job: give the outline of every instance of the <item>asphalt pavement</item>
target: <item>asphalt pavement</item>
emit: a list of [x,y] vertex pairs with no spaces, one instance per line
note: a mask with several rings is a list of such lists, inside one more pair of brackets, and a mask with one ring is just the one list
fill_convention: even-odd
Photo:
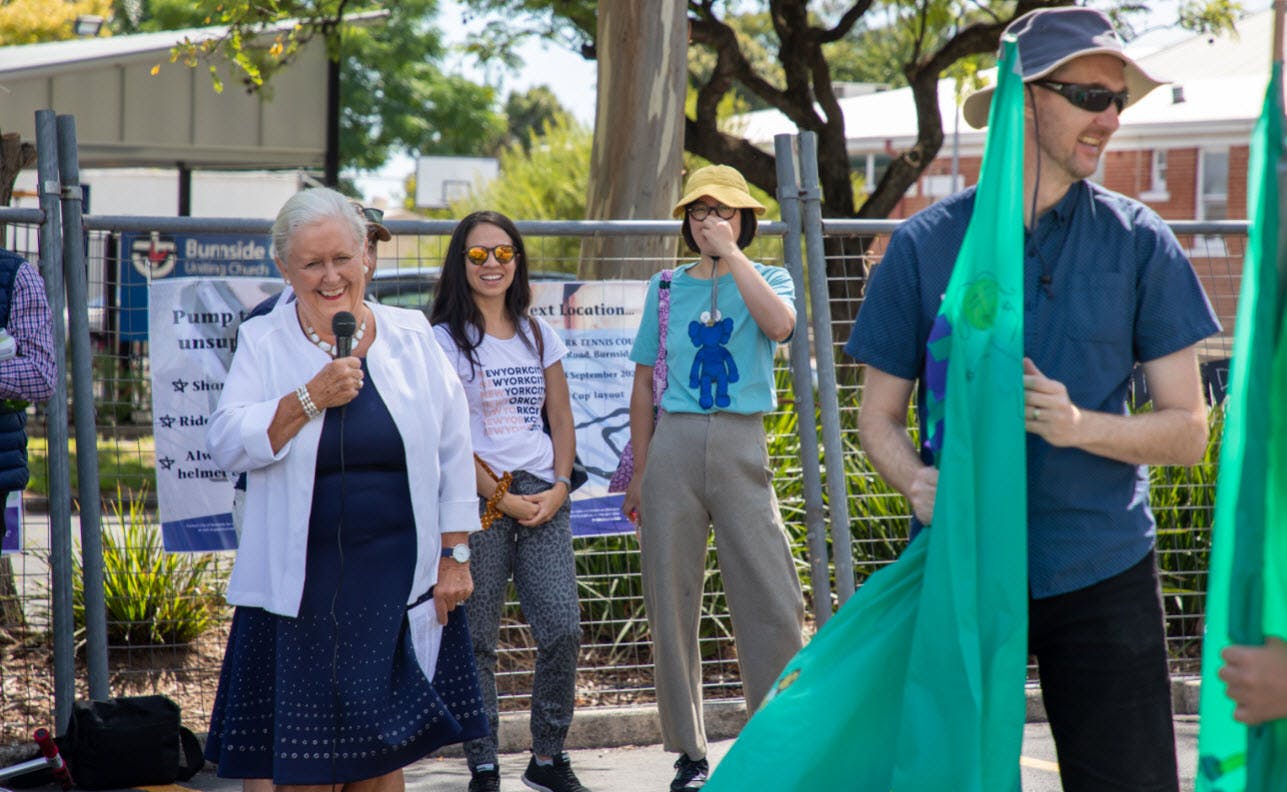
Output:
[[[665,792],[673,775],[672,765],[675,755],[664,752],[659,745],[570,750],[572,765],[583,784],[595,792]],[[1052,738],[1046,723],[1028,723],[1021,758],[1022,781],[1024,792],[1059,792],[1061,788]],[[465,792],[470,777],[463,758],[457,756],[422,760],[404,770],[408,792]],[[1177,716],[1175,723],[1182,792],[1193,791],[1196,758],[1197,720],[1195,716]],[[522,792],[528,789],[519,780],[528,760],[526,753],[508,753],[501,756],[502,792]],[[208,769],[179,787],[169,788],[173,792],[184,789],[202,792],[240,792],[240,782],[218,778]],[[733,743],[732,738],[710,742],[709,757],[714,768]]]

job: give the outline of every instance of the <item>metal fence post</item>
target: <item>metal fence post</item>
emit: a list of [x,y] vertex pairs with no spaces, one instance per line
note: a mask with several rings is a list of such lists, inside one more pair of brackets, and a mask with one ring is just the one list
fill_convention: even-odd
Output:
[[39,204],[45,215],[40,232],[40,265],[51,315],[55,363],[59,374],[47,410],[47,440],[49,475],[49,518],[54,649],[55,719],[56,733],[64,733],[75,696],[74,633],[70,498],[67,393],[64,375],[66,369],[64,313],[65,301],[63,270],[60,259],[63,252],[60,203],[61,188],[58,176],[56,119],[53,110],[36,111]]
[[803,188],[803,231],[805,239],[812,319],[818,374],[818,387],[824,456],[827,478],[837,593],[842,606],[854,592],[853,549],[849,515],[849,505],[840,422],[824,243],[822,233],[821,198],[817,162],[817,138],[814,132],[803,132],[800,136],[799,157]]
[[796,328],[790,344],[790,355],[794,403],[800,447],[803,492],[816,624],[821,628],[831,616],[831,586],[816,423],[806,296],[801,244],[800,190],[795,169],[793,135],[780,133],[774,137],[778,186],[777,199],[780,205],[782,221],[788,228],[783,245],[783,263],[791,274],[795,289]]
[[57,119],[58,155],[62,189],[63,248],[71,355],[72,384],[76,437],[82,568],[84,595],[89,697],[98,701],[110,697],[107,651],[105,598],[101,526],[101,499],[97,453],[97,436],[88,314],[87,268],[83,222],[83,196],[79,178],[78,154],[75,117],[61,114]]

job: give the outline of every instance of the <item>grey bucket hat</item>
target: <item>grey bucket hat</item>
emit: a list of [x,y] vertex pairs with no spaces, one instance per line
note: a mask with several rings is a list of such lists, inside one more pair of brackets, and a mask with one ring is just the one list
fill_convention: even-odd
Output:
[[[1004,31],[1017,37],[1024,83],[1044,78],[1073,59],[1091,54],[1110,54],[1124,61],[1129,106],[1166,81],[1153,78],[1127,55],[1108,18],[1099,10],[1077,7],[1061,7],[1033,11],[1013,21]],[[963,117],[974,128],[986,127],[993,88],[989,86],[967,96],[962,109]]]

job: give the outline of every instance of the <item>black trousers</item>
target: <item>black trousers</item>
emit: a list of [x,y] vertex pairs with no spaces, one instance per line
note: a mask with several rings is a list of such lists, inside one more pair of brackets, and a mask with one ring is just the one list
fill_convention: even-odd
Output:
[[1063,788],[1068,792],[1178,792],[1178,784],[1170,685],[1160,587],[1152,550],[1144,559],[1123,573],[1080,590],[1048,598],[1030,600],[1029,650],[1037,658],[1045,707],[1056,744]]

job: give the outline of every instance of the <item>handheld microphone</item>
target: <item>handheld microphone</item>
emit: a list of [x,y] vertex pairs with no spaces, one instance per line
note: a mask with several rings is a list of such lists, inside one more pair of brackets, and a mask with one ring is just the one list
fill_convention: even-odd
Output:
[[335,338],[336,357],[347,357],[351,355],[354,334],[356,330],[357,323],[353,314],[345,310],[334,315],[332,321],[332,331]]

